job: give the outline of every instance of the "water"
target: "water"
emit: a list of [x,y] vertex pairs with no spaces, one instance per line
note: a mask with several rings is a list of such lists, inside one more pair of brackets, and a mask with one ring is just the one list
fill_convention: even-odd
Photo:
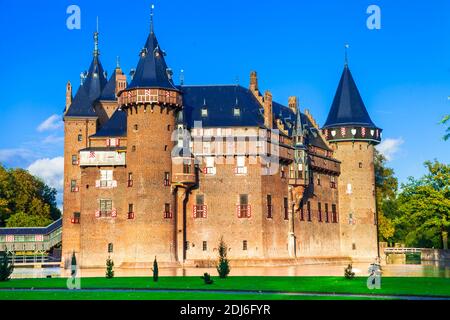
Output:
[[[239,267],[231,268],[230,276],[343,276],[346,264],[318,264],[314,265],[305,265],[270,267]],[[422,264],[393,264],[383,265],[383,276],[408,277],[435,277],[450,278],[450,262],[444,263],[423,262]],[[70,275],[70,271],[62,269],[58,267],[48,268],[21,268],[17,267],[14,271],[12,278],[44,278],[48,276],[55,277],[66,277]],[[218,272],[213,268],[160,268],[159,271],[160,276],[200,276],[207,272],[214,276]],[[124,269],[114,268],[115,276],[120,277],[128,277],[151,276],[152,272],[151,269]],[[105,277],[105,269],[83,269],[79,271],[79,275],[83,277]],[[353,269],[357,276],[367,276],[369,264],[353,264]]]

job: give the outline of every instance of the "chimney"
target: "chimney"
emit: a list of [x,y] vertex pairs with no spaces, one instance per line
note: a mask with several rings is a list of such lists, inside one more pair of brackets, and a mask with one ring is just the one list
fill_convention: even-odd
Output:
[[294,114],[297,114],[298,110],[298,100],[296,96],[291,96],[290,98],[289,96],[288,105],[290,109],[291,109]]
[[126,89],[127,83],[126,75],[123,73],[120,67],[118,67],[116,68],[115,81],[116,82],[115,89],[115,93],[116,97],[118,97],[118,93]]
[[65,111],[67,112],[69,108],[72,103],[72,87],[70,81],[68,81],[66,85],[66,96]]
[[266,91],[264,95],[264,123],[267,128],[272,129],[273,127],[273,122],[272,103],[272,95],[270,91]]
[[250,91],[255,92],[259,91],[258,90],[258,82],[257,73],[256,71],[252,71],[250,77]]

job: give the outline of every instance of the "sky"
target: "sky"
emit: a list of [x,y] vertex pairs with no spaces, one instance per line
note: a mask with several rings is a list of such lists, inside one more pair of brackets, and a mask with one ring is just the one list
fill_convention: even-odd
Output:
[[[99,20],[101,62],[111,76],[118,55],[122,69],[127,73],[137,65],[139,53],[149,32],[151,3],[155,5],[155,31],[161,46],[167,53],[166,60],[174,72],[174,77],[178,82],[180,71],[184,70],[185,84],[240,84],[248,87],[250,71],[257,70],[261,91],[270,90],[276,101],[286,104],[290,95],[298,96],[301,110],[309,109],[319,124],[324,124],[344,66],[344,45],[349,44],[348,55],[349,65],[372,120],[384,130],[383,141],[379,148],[387,157],[400,182],[405,182],[409,176],[419,177],[425,172],[423,161],[436,159],[447,164],[450,159],[450,143],[442,140],[445,129],[439,122],[450,109],[450,1],[386,0],[246,1],[241,0],[215,1],[207,0],[177,1],[62,0],[20,1],[0,0],[0,31],[1,39],[0,62],[0,85],[2,96],[0,108],[0,162],[9,167],[25,167],[61,192],[63,169],[63,129],[62,114],[65,103],[65,84],[70,80],[76,90],[80,84],[79,74],[87,69],[92,59],[93,39],[97,15]],[[80,7],[80,29],[67,29],[67,9],[71,4]],[[381,29],[370,30],[367,26],[369,5],[377,5],[380,9]]]

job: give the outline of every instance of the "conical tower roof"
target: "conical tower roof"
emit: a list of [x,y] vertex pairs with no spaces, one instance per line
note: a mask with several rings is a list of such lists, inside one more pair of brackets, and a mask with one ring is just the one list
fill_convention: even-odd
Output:
[[334,100],[331,107],[328,117],[323,128],[324,129],[341,126],[363,126],[371,128],[376,128],[369,115],[359,92],[348,65],[345,65]]

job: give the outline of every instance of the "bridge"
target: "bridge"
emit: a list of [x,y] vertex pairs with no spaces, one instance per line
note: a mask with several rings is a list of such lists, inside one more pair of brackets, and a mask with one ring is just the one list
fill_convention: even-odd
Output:
[[384,249],[384,252],[386,255],[391,254],[405,254],[416,253],[420,253],[422,252],[422,248],[411,248],[393,247],[389,247]]
[[62,220],[61,218],[46,227],[18,228],[0,228],[0,251],[6,251],[12,253],[11,259],[14,264],[18,266],[55,265],[59,265],[61,258],[60,248],[62,237]]

